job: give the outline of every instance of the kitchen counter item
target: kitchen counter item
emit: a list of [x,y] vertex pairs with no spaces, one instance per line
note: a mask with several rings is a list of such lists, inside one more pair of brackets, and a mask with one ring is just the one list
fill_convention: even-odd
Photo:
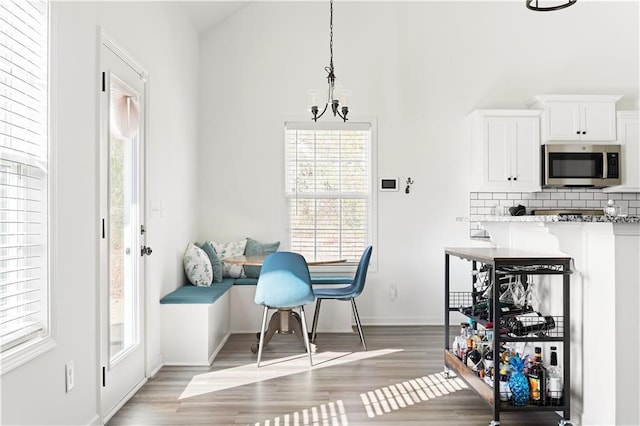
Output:
[[608,217],[601,212],[597,215],[581,214],[569,214],[543,215],[509,216],[479,215],[471,217],[458,217],[456,221],[481,222],[589,222],[606,223],[625,224],[640,224],[640,216],[624,216]]
[[559,216],[576,215],[583,216],[587,215],[594,216],[598,216],[603,215],[603,211],[599,209],[597,210],[570,209],[569,209],[539,209],[535,210],[532,210],[532,215],[542,215],[546,216],[551,215],[561,215]]

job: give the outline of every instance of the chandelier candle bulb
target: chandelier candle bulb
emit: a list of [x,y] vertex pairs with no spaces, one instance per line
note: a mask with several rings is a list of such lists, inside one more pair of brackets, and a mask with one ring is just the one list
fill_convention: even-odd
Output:
[[317,108],[318,104],[318,91],[313,90],[309,90],[307,94],[307,100],[310,112],[313,107]]
[[342,90],[341,96],[340,98],[340,102],[343,108],[349,106],[349,99],[351,95],[351,92],[348,90]]

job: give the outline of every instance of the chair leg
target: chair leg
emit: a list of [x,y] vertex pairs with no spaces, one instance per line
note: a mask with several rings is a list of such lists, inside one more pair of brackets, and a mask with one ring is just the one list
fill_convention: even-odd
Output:
[[306,324],[306,319],[303,306],[300,306],[300,311],[302,330],[303,335],[306,348],[307,351],[309,355],[310,365],[311,366],[313,366],[312,355],[309,341],[309,337]]
[[367,350],[365,341],[362,329],[361,324],[356,305],[355,299],[351,297],[351,302],[353,311],[361,341],[363,345],[365,351]]
[[263,313],[263,317],[261,327],[259,344],[258,351],[257,366],[259,369],[261,359],[264,342],[265,331],[268,313],[268,307],[264,305]]
[[319,318],[320,307],[322,299],[316,299],[316,302],[314,314],[312,325],[311,338],[311,343],[315,343],[316,339],[317,327],[318,318]]

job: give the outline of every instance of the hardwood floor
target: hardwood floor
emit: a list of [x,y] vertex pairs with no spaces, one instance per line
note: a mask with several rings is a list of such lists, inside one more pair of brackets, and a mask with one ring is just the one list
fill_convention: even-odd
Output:
[[[488,425],[492,419],[492,409],[472,391],[456,380],[444,381],[439,373],[443,371],[443,329],[436,326],[407,327],[364,327],[368,351],[363,353],[357,334],[317,334],[318,353],[314,355],[314,369],[309,368],[308,358],[295,336],[275,335],[263,353],[264,368],[255,369],[256,355],[250,352],[251,344],[255,343],[255,334],[233,334],[210,367],[164,367],[109,421],[108,425],[221,425],[281,426],[326,425],[337,426],[376,425]],[[525,426],[556,425],[560,417],[552,413],[501,413],[501,424]],[[216,386],[229,388],[213,391]],[[381,352],[386,349],[399,349],[394,351]],[[282,361],[292,357],[294,361]]]

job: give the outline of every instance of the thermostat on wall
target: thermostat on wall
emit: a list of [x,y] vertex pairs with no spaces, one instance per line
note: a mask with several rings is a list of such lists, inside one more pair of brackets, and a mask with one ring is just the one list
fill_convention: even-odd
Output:
[[382,191],[398,191],[398,178],[381,178],[380,181],[379,190]]

